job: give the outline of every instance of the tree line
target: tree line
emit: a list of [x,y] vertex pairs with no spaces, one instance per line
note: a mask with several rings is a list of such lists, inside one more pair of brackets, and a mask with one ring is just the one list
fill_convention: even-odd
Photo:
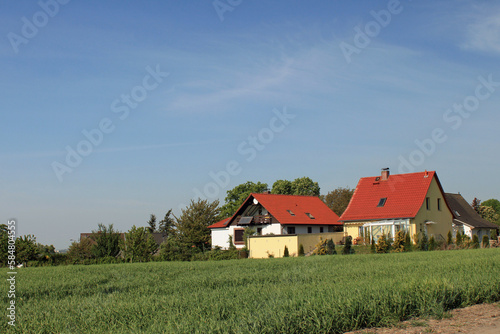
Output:
[[[302,177],[294,180],[276,180],[270,191],[267,183],[248,181],[227,191],[224,204],[220,205],[218,200],[211,202],[203,199],[191,200],[190,204],[176,217],[170,208],[159,222],[153,213],[144,226],[133,226],[125,233],[116,230],[113,225],[98,224],[98,228],[92,231],[91,236],[72,243],[66,254],[57,253],[53,245],[43,245],[36,242],[36,237],[32,235],[18,237],[15,242],[17,263],[27,265],[41,265],[107,263],[130,262],[189,260],[201,260],[237,258],[243,255],[232,246],[229,250],[211,249],[210,231],[208,227],[216,222],[229,217],[238,209],[250,193],[261,193],[268,190],[272,194],[318,196],[333,211],[339,216],[344,212],[355,190],[348,187],[339,187],[321,196],[319,184],[308,177]],[[482,202],[475,198],[471,205],[483,218],[500,226],[500,201],[492,199]],[[8,238],[6,225],[2,224],[0,228],[0,265],[6,265],[8,256],[7,243]],[[160,234],[161,244],[155,241],[155,234]]]

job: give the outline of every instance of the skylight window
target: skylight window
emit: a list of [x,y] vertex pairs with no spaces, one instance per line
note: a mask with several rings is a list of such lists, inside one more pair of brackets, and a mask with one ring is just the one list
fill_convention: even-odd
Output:
[[380,198],[379,202],[377,206],[378,207],[383,207],[385,205],[387,198]]
[[315,217],[311,214],[307,212],[305,214],[311,219],[315,219]]
[[295,216],[295,215],[291,210],[287,210],[287,211],[291,216]]
[[455,210],[455,213],[457,217],[460,217],[460,213],[459,212]]

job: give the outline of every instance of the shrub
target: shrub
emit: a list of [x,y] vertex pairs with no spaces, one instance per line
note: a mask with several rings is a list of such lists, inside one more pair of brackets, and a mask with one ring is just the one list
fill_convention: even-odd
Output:
[[405,246],[405,234],[407,234],[403,231],[398,231],[395,236],[393,246],[392,244],[393,252],[404,252],[406,251]]
[[449,231],[448,231],[446,243],[447,245],[451,245],[453,242],[452,238],[452,234],[451,230]]
[[376,253],[376,250],[375,241],[372,237],[371,242],[370,252],[372,253]]
[[419,238],[418,247],[419,250],[422,251],[427,251],[428,249],[429,244],[428,243],[428,238],[426,234],[424,233],[423,233],[421,238]]
[[354,249],[352,249],[352,238],[351,236],[347,236],[345,242],[345,244],[343,248],[342,253],[343,255],[354,254]]
[[322,240],[320,237],[320,240],[318,244],[317,243],[313,252],[313,255],[326,255],[327,253],[327,240]]
[[471,247],[475,249],[479,248],[479,240],[477,235],[475,233],[472,238],[472,240]]
[[305,254],[303,244],[300,244],[299,247],[298,252],[298,256],[304,256]]
[[490,235],[491,233],[491,239],[493,240],[497,240],[498,234],[497,236],[497,231],[496,229],[492,229]]
[[482,239],[482,247],[485,248],[489,247],[489,237],[486,235],[484,235]]
[[335,247],[335,242],[334,244],[333,239],[329,239],[327,243],[327,254],[332,255],[337,254]]
[[289,257],[289,251],[287,246],[285,245],[284,249],[284,253],[283,257]]
[[390,248],[390,246],[388,242],[387,237],[385,234],[382,234],[379,238],[376,245],[376,252],[379,253],[388,253]]
[[460,231],[457,231],[455,242],[455,243],[457,247],[457,248],[461,248],[462,246],[462,233],[461,235]]
[[434,236],[431,236],[429,240],[428,249],[430,251],[436,250],[437,246]]
[[412,251],[413,249],[413,245],[411,241],[410,233],[409,232],[405,232],[405,247],[406,251]]

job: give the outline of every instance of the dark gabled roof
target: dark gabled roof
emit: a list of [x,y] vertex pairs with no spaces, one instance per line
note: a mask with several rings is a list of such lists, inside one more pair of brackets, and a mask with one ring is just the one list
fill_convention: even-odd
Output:
[[454,218],[454,222],[466,224],[475,228],[481,228],[498,229],[499,226],[488,221],[482,218],[463,197],[459,194],[446,193],[445,198],[452,212]]
[[378,176],[360,178],[350,203],[339,220],[344,222],[355,221],[407,218],[414,218],[424,203],[427,193],[433,179],[435,178],[442,193],[442,188],[438,178],[436,172],[432,171],[414,173],[390,175],[387,180],[383,180]]
[[339,217],[322,201],[318,197],[312,196],[286,195],[268,194],[251,193],[231,218],[227,218],[208,227],[209,229],[218,228],[224,228],[230,226],[237,216],[241,214],[247,206],[252,204],[255,198],[281,225],[343,225],[338,221]]

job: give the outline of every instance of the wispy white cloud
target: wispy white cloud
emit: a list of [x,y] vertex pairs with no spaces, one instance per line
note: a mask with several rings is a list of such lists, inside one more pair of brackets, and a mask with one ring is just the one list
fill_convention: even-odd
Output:
[[500,53],[500,10],[496,10],[495,13],[485,17],[482,15],[476,19],[474,23],[469,24],[466,29],[465,35],[466,41],[460,46],[466,50],[475,50],[485,52]]

